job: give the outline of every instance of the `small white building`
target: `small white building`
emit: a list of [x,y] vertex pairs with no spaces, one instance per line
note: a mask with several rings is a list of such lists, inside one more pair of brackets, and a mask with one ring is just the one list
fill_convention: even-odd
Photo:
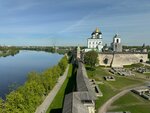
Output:
[[87,43],[88,48],[84,50],[86,51],[84,52],[87,52],[93,50],[100,52],[101,52],[103,47],[102,38],[102,34],[98,28],[96,28],[96,30],[91,34],[91,38],[88,38]]

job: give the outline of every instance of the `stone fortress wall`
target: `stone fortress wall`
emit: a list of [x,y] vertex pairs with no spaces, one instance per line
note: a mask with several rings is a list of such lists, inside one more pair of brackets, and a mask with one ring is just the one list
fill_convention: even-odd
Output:
[[125,53],[122,52],[118,53],[99,53],[98,57],[99,61],[99,65],[104,66],[119,67],[123,67],[125,65],[129,65],[137,63],[144,62],[148,61],[148,54],[146,53]]

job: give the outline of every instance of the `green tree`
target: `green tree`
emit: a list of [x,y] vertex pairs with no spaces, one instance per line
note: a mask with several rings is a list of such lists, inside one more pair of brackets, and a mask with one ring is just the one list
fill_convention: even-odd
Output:
[[61,76],[63,74],[66,68],[68,63],[67,56],[64,56],[60,61],[58,64],[59,68],[60,66],[61,72]]
[[98,53],[95,51],[88,51],[90,52],[86,52],[84,57],[84,61],[86,65],[87,64],[91,66],[91,67],[95,67],[96,63],[98,63]]
[[45,97],[49,92],[55,85],[58,79],[63,72],[64,74],[64,72],[66,68],[68,63],[67,61],[67,57],[65,56],[60,60],[59,64],[53,67],[46,70],[42,73],[32,72],[28,74],[27,80],[23,86],[17,87],[17,91],[15,85],[13,85],[13,89],[11,93],[6,96],[6,100],[4,102],[1,98],[0,101],[0,113],[1,113],[1,110],[4,113],[34,113],[38,105],[40,105],[43,100]]
[[6,96],[5,111],[5,112],[10,113],[8,112],[12,113],[10,112],[15,113],[21,113],[19,112],[24,111],[24,106],[23,108],[24,102],[25,101],[22,94],[18,91],[13,91],[8,95]]
[[0,111],[4,110],[3,109],[3,101],[0,97]]
[[42,77],[41,75],[42,79],[42,82],[46,92],[47,95],[49,92],[54,86],[56,82],[57,81],[53,78],[52,69],[51,68],[43,72]]

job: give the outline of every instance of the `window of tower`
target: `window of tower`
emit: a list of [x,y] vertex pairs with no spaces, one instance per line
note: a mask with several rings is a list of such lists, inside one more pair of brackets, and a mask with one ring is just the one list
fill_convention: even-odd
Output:
[[117,39],[117,43],[119,43],[119,39]]

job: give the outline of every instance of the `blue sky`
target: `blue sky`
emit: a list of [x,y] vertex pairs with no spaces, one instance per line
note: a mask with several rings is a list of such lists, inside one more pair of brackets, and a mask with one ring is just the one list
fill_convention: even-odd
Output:
[[96,27],[99,27],[103,35],[103,42],[109,44],[112,42],[112,39],[116,32],[121,35],[123,45],[141,45],[144,43],[150,45],[150,0],[0,0],[0,45],[40,45],[45,46],[50,45],[67,45],[65,46],[74,45],[86,45],[86,41],[91,35],[91,34]]

